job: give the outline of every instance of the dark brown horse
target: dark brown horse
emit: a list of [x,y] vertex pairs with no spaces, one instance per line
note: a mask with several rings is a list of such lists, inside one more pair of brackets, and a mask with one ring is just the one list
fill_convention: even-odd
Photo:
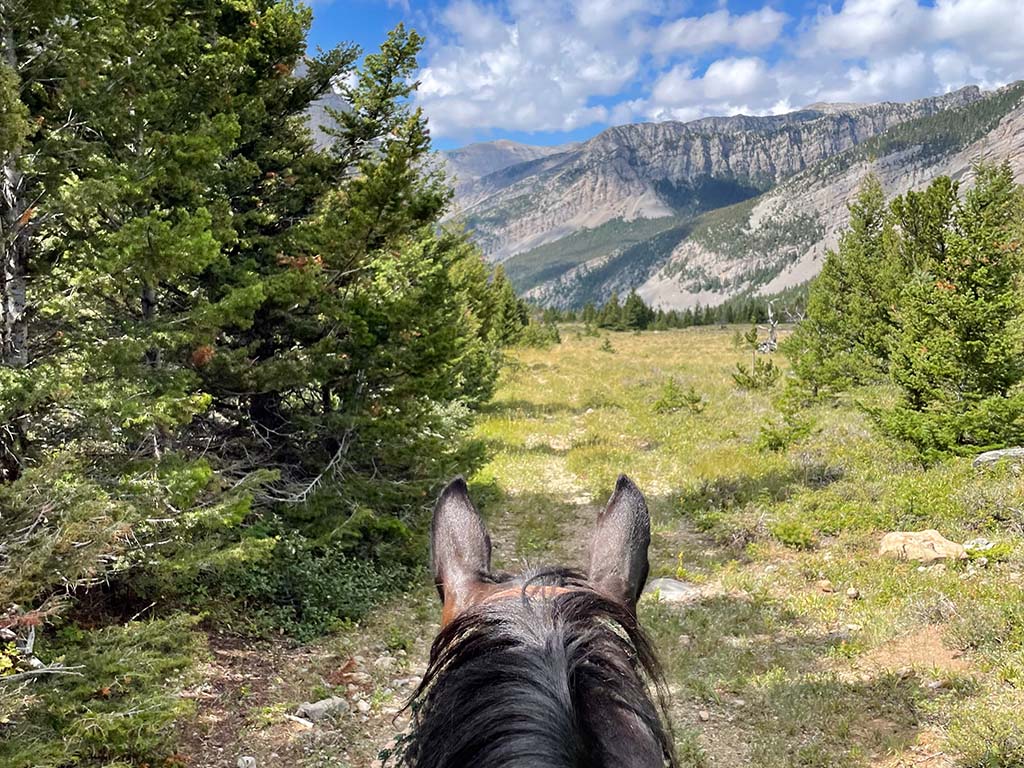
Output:
[[650,520],[643,495],[629,479],[622,475],[607,506],[596,521],[586,575],[559,568],[514,576],[491,571],[491,541],[460,477],[443,491],[435,508],[431,531],[433,574],[443,605],[442,628],[433,645],[428,670],[412,701],[413,722],[402,760],[404,765],[419,768],[655,768],[675,765],[670,735],[651,694],[663,702],[660,672],[650,645],[636,620],[636,604],[647,578]]

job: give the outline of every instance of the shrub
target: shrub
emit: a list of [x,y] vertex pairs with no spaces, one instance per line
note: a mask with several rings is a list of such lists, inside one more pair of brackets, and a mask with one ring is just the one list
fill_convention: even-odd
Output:
[[782,374],[781,369],[769,358],[755,357],[749,367],[737,362],[736,370],[732,373],[732,377],[737,387],[743,390],[759,390],[771,388],[778,381]]
[[658,398],[653,405],[653,410],[659,414],[673,413],[684,408],[695,414],[701,413],[705,408],[707,403],[703,396],[695,390],[692,385],[685,390],[674,378],[669,378],[663,385]]
[[337,543],[321,546],[296,535],[271,541],[271,546],[252,559],[226,560],[200,576],[200,587],[197,593],[198,609],[209,599],[223,606],[227,613],[218,619],[230,626],[260,635],[283,633],[301,640],[307,640],[361,618],[385,597],[403,588],[412,579],[411,568],[403,564],[387,564],[375,559],[354,556],[349,548]]
[[35,694],[30,698],[22,698],[23,709],[0,732],[0,764],[14,768],[55,768],[71,765],[119,765],[127,763],[155,763],[173,753],[172,723],[190,711],[192,704],[178,694],[189,677],[194,657],[199,649],[199,634],[193,630],[194,619],[181,616],[163,620],[137,621],[87,632],[71,624],[37,642],[37,652],[48,661],[61,661],[79,674],[52,675],[20,693],[0,677],[0,700],[15,695]]
[[518,340],[519,345],[527,347],[546,349],[562,342],[557,326],[553,323],[531,321],[520,333]]
[[772,536],[786,546],[797,549],[812,549],[815,543],[815,533],[807,524],[797,520],[788,519],[775,521],[769,524],[768,529]]

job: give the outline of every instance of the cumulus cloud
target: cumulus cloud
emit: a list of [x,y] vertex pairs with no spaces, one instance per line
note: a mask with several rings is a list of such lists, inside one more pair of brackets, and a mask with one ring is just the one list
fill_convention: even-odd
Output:
[[774,43],[779,37],[788,16],[767,6],[759,10],[741,15],[734,15],[723,9],[698,17],[684,17],[666,24],[658,30],[655,37],[654,50],[661,53],[690,52],[699,52],[718,47],[732,47],[747,51],[760,49]]
[[787,14],[781,2],[767,2],[749,12],[733,13],[724,2],[717,10],[699,14],[685,0],[448,0],[436,7],[417,100],[427,113],[435,136],[457,138],[482,137],[507,131],[556,132],[642,120],[690,119],[713,114],[764,114],[785,112],[816,101],[904,100],[947,91],[973,82],[991,88],[1024,76],[1024,0],[846,0],[837,8],[822,5],[801,18]]

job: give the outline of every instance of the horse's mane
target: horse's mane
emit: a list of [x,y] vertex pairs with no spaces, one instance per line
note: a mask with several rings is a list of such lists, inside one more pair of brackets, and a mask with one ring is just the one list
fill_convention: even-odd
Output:
[[[439,633],[432,647],[428,670],[410,702],[413,723],[401,763],[412,768],[615,768],[675,766],[671,736],[661,717],[665,700],[663,679],[651,645],[630,610],[588,588],[580,575],[563,569],[537,572],[523,584],[522,599],[481,605],[457,617]],[[575,588],[547,599],[527,593],[528,585],[553,584]],[[662,707],[654,705],[652,691]]]

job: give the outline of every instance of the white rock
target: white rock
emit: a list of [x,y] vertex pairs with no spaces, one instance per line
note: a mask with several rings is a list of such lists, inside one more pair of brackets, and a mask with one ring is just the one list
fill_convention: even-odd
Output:
[[649,581],[643,590],[644,594],[655,594],[660,602],[686,604],[697,602],[702,596],[702,590],[696,585],[669,578],[658,578]]
[[977,456],[973,461],[973,466],[977,467],[994,464],[1004,459],[1007,459],[1014,462],[1024,462],[1024,447],[1012,447],[1010,448],[988,451]]
[[237,768],[255,768],[257,764],[255,758],[251,756],[240,756],[236,762]]
[[964,559],[968,556],[963,546],[944,537],[935,529],[916,532],[892,532],[885,535],[880,544],[879,555],[906,560],[913,560],[929,563],[950,559]]

